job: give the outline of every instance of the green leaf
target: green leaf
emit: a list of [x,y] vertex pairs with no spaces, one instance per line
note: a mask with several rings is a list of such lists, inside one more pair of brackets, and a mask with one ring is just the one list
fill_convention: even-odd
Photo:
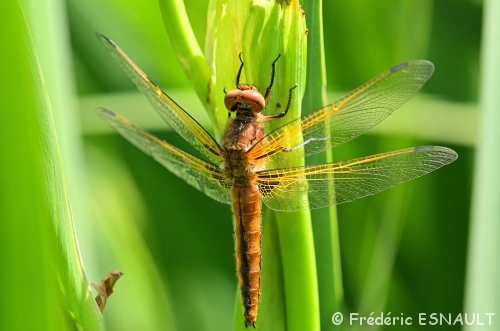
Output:
[[[500,269],[498,262],[500,247],[500,203],[500,174],[498,170],[500,165],[500,131],[498,127],[500,120],[500,96],[498,92],[500,87],[500,64],[498,60],[500,45],[498,38],[500,31],[500,22],[498,18],[500,14],[500,1],[484,1],[484,13],[482,47],[480,106],[480,115],[478,145],[476,150],[471,215],[471,229],[469,235],[469,246],[467,272],[465,312],[498,313],[500,309],[498,297],[498,291],[492,290],[497,288],[497,282],[500,276]],[[480,330],[482,326],[467,326],[465,330]]]
[[7,330],[100,330],[99,313],[85,278],[74,231],[50,106],[44,88],[41,74],[24,17],[18,2],[9,0],[1,3],[0,10],[3,14],[0,29],[0,38],[10,50],[0,53],[0,69],[3,74],[1,89],[4,93],[0,101],[0,122],[2,126],[0,131],[2,163],[0,174],[0,262],[4,266],[0,282],[2,318],[0,322],[0,328]]
[[182,0],[159,0],[160,10],[162,14],[165,28],[169,36],[172,45],[183,70],[186,76],[197,93],[200,100],[204,101],[208,99],[207,89],[210,79],[210,70],[206,62],[203,54],[197,42],[193,32]]
[[73,69],[71,42],[66,32],[67,26],[67,20],[65,4],[59,0],[27,0],[27,14],[39,60],[45,79],[46,89],[49,97],[60,148],[60,152],[65,175],[75,228],[78,235],[79,249],[85,262],[87,278],[97,282],[110,270],[99,270],[98,263],[98,256],[94,242],[95,224],[92,220],[88,206],[87,191],[87,174],[84,162],[84,145],[81,133],[79,114],[74,110],[78,108],[76,86]]
[[[314,240],[318,273],[318,281],[320,301],[321,326],[322,330],[334,330],[340,328],[331,322],[333,312],[343,312],[343,289],[339,235],[336,205],[311,211],[314,234]],[[305,113],[313,111],[327,104],[326,95],[326,74],[323,35],[322,1],[307,1],[306,18],[309,29],[308,40],[308,57],[305,96],[301,103]],[[309,157],[308,164],[319,164],[333,161],[332,150]]]

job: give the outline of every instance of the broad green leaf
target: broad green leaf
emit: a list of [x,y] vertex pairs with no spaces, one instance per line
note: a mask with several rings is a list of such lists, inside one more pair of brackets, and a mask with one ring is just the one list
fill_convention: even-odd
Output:
[[[498,37],[500,30],[500,22],[497,17],[500,13],[500,3],[496,1],[485,1],[484,6],[483,39],[481,68],[480,115],[478,143],[476,152],[472,198],[471,225],[467,266],[466,299],[464,307],[464,311],[468,313],[478,312],[499,314],[500,306],[498,298],[497,281],[500,274],[500,269],[498,264],[500,248],[500,206],[498,202],[500,198],[500,172],[498,171],[500,163],[500,132],[499,128],[500,120],[500,94],[498,93],[500,85],[500,65],[498,59],[500,44]],[[485,323],[485,326],[475,325],[467,326],[466,330],[494,329],[496,324]]]
[[1,86],[4,95],[0,99],[0,107],[2,170],[0,174],[0,228],[0,262],[4,266],[0,282],[2,318],[0,322],[0,328],[7,330],[99,330],[99,313],[86,281],[75,235],[54,126],[52,115],[38,63],[26,22],[18,2],[10,0],[1,2],[0,9],[2,13],[0,36],[3,43],[9,46],[8,51],[0,53],[0,64],[3,75]]

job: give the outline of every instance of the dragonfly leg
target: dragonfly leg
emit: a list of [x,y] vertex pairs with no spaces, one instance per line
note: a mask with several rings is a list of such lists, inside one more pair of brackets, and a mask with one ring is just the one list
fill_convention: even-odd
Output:
[[275,72],[275,64],[278,60],[280,58],[281,54],[279,53],[277,58],[272,62],[272,69],[270,83],[266,90],[264,97],[266,104],[267,104],[269,98],[272,90],[273,82],[274,84]]
[[[264,116],[263,121],[266,121],[280,118],[284,117],[287,113],[291,105],[292,95],[293,90],[298,86],[296,85],[289,89],[289,94],[288,98],[287,105],[284,111],[279,113],[266,116]],[[267,98],[266,101],[267,103]]]
[[239,53],[239,57],[241,64],[239,69],[238,72],[236,79],[236,88],[237,90],[240,84],[239,83],[242,71],[244,64],[243,60],[242,59],[242,53]]

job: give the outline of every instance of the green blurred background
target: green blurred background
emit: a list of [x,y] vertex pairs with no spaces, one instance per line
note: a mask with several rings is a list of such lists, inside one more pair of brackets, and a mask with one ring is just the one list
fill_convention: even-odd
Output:
[[[183,74],[167,37],[156,1],[125,0],[47,1],[45,9],[26,0],[28,22],[34,35],[49,93],[59,93],[58,97],[51,94],[80,247],[89,280],[97,283],[110,269],[119,269],[125,274],[117,284],[103,316],[106,330],[162,330],[175,326],[177,330],[231,330],[236,291],[236,282],[231,213],[229,207],[211,200],[170,173],[103,124],[93,112],[96,107],[103,106],[114,110],[179,147],[192,152],[191,147],[168,128],[136,90],[95,37],[95,31],[102,32],[116,42],[154,81],[206,127],[211,126],[208,118]],[[425,58],[436,64],[435,74],[418,95],[372,132],[334,150],[334,159],[341,160],[419,145],[443,145],[456,150],[460,156],[456,162],[431,174],[374,196],[338,206],[339,226],[346,310],[366,314],[383,311],[417,318],[418,313],[439,312],[456,315],[463,310],[474,151],[477,136],[480,42],[483,4],[479,1],[457,0],[382,1],[338,0],[324,2],[324,30],[329,102],[356,87],[385,69],[407,60]],[[204,47],[207,4],[206,0],[187,0],[185,4],[198,42]],[[322,321],[324,330],[330,329],[329,321]],[[414,324],[401,329],[408,330],[420,328]],[[458,330],[460,325],[440,328]]]

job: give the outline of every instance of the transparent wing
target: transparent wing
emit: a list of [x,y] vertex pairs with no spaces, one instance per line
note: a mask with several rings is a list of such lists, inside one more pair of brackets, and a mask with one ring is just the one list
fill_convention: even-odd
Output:
[[454,161],[459,156],[452,150],[444,147],[434,146],[425,146],[405,149],[341,162],[307,166],[268,170],[258,172],[258,183],[263,202],[271,209],[285,211],[305,210],[325,207],[330,205],[343,203],[380,192],[401,183],[424,175]]
[[230,204],[231,200],[230,190],[231,182],[225,179],[222,175],[218,166],[198,158],[177,148],[158,138],[138,127],[122,116],[110,110],[103,108],[98,108],[96,111],[99,116],[133,144],[147,154],[151,156],[173,173],[210,197],[220,202]]
[[[271,132],[254,145],[248,152],[251,157],[257,159],[265,157],[278,165],[292,159],[300,158],[326,150],[342,144],[364,133],[382,121],[414,95],[430,77],[433,73],[434,67],[431,62],[422,60],[404,63],[387,70],[350,93],[333,104],[321,108],[296,120],[290,122]],[[290,142],[301,135],[304,146],[300,146],[300,141]]]
[[148,100],[161,117],[179,134],[213,163],[219,163],[222,159],[220,146],[206,130],[174,101],[149,79],[145,73],[112,41],[98,32],[97,35],[100,40],[141,92]]

